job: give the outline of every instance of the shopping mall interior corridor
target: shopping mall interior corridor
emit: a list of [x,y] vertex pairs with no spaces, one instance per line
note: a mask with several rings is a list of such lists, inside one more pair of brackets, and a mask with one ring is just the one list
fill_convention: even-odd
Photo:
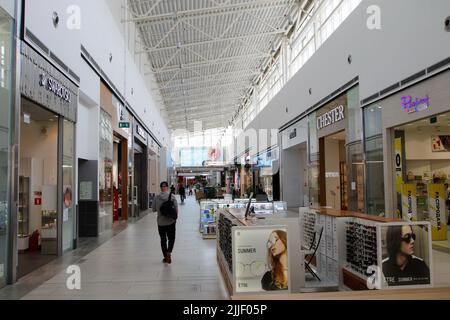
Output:
[[[64,270],[23,297],[23,299],[49,300],[58,299],[85,299],[89,300],[102,299],[131,299],[186,300],[208,299],[221,300],[227,298],[226,292],[223,286],[216,260],[216,242],[212,240],[203,240],[198,231],[198,216],[199,208],[194,197],[189,197],[185,205],[181,205],[180,217],[177,226],[177,238],[173,255],[173,265],[163,265],[155,213],[150,213],[134,224],[129,224],[127,228],[76,262],[81,267],[81,290],[68,290],[66,284],[68,276]],[[42,271],[36,270],[36,275]]]

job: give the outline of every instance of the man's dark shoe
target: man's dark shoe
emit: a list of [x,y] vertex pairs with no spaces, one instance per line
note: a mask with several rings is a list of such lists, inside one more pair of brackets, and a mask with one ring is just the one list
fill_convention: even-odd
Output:
[[165,261],[166,259],[166,263],[171,264],[172,262],[171,255],[172,254],[168,253],[166,255]]

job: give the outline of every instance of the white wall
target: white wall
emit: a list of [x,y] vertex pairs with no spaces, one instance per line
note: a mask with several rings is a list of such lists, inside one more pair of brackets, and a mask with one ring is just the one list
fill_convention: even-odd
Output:
[[[441,127],[439,132],[433,127],[422,127],[419,132],[417,127],[414,126],[412,129],[405,130],[405,140],[406,160],[439,160],[437,159],[446,160],[450,160],[450,152],[432,152],[432,136],[446,135],[450,135],[450,127]],[[420,123],[417,125],[420,126]]]
[[86,106],[81,100],[78,108],[78,114],[77,137],[76,141],[77,149],[77,158],[81,158],[87,160],[99,160],[99,108]]
[[1,7],[9,14],[13,17],[15,17],[15,1],[13,0],[0,0],[0,7]]
[[[357,76],[360,78],[360,95],[362,100],[427,67],[448,57],[450,50],[450,33],[444,31],[444,20],[450,13],[450,0],[436,0],[425,6],[422,0],[364,0],[360,5],[299,71],[290,80],[286,85],[251,123],[248,127],[259,128],[279,128]],[[365,24],[369,16],[366,11],[370,5],[377,5],[381,8],[382,29],[370,31]],[[346,59],[350,53],[354,59],[350,66]],[[312,88],[312,96],[307,92]],[[289,114],[285,111],[288,106]]]
[[[84,46],[122,94],[126,98],[130,105],[158,139],[168,147],[170,143],[169,133],[153,97],[153,93],[149,91],[139,70],[136,66],[133,58],[126,49],[122,34],[113,14],[111,14],[109,1],[103,0],[90,1],[86,0],[73,1],[69,0],[44,0],[38,1],[26,0],[26,26],[70,68],[81,77],[81,84],[82,90],[90,86],[83,85],[86,73],[83,69],[85,67],[80,54],[80,45]],[[67,22],[70,16],[66,11],[75,3],[81,10],[81,30],[70,30],[67,26]],[[59,27],[55,29],[52,20],[53,12],[58,12],[61,20]],[[108,61],[111,52],[113,58],[112,62]],[[131,88],[134,88],[134,95],[131,95]],[[121,6],[120,2],[114,3]],[[93,79],[88,79],[89,84]]]

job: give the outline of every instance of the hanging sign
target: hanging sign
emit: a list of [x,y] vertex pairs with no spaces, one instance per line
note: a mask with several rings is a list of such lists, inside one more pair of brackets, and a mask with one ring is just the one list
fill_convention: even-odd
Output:
[[407,220],[408,221],[417,221],[417,206],[416,189],[416,185],[414,184],[402,184],[402,207],[403,219]]
[[428,210],[431,224],[432,232],[432,241],[443,241],[447,240],[447,235],[445,215],[446,206],[445,208],[446,190],[445,185],[441,184],[430,184],[428,192],[429,197],[428,202]]
[[397,138],[396,140],[395,138],[395,158],[396,178],[396,189],[398,193],[401,193],[401,187],[403,183],[403,179],[402,160],[402,140],[401,138]]

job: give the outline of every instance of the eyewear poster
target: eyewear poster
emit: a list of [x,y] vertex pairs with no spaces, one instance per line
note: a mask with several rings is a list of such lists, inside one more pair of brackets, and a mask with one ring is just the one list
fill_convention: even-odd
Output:
[[404,219],[408,219],[410,221],[416,221],[417,219],[417,206],[416,189],[416,185],[412,184],[403,184],[402,187],[402,211],[403,217]]
[[430,184],[428,194],[429,197],[428,202],[428,209],[432,230],[432,241],[443,241],[447,240],[446,217],[445,215],[446,209],[445,205],[446,191],[445,185],[441,184]]
[[450,136],[433,136],[432,139],[432,152],[450,152]]
[[288,290],[288,260],[287,227],[261,227],[263,228],[241,229],[238,228],[233,230],[234,252],[235,287],[237,293],[254,293],[272,291]]
[[426,222],[410,223],[406,222],[404,223],[394,223],[384,224],[380,226],[381,236],[382,274],[382,288],[401,288],[407,286],[432,286],[431,261],[431,235],[430,224]]

